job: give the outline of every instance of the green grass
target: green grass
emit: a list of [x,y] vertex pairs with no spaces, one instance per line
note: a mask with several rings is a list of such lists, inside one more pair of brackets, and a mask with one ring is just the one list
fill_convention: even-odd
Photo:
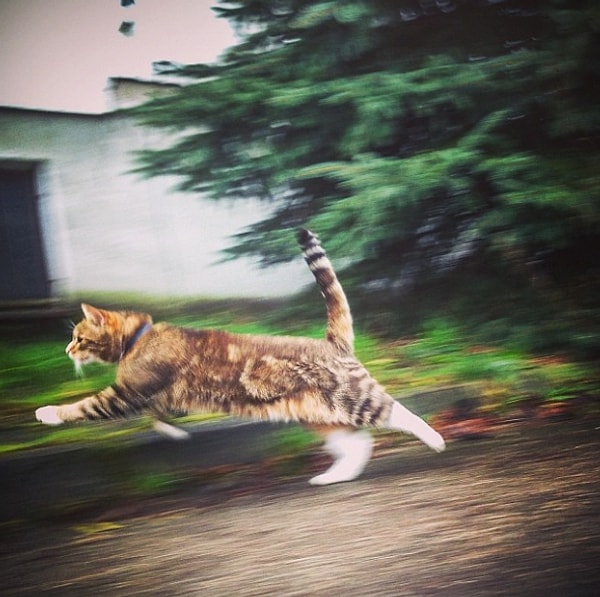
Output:
[[[564,356],[546,356],[532,355],[509,345],[484,345],[474,342],[457,326],[442,319],[428,321],[421,333],[409,338],[383,340],[366,333],[357,333],[356,352],[359,358],[392,395],[454,385],[474,384],[486,407],[499,409],[515,401],[535,395],[545,400],[565,400],[584,394],[597,394],[600,384],[596,363],[577,362]],[[22,326],[16,334],[14,330],[0,336],[0,453],[71,443],[127,441],[134,432],[151,428],[147,419],[139,418],[124,422],[114,422],[52,428],[41,425],[34,420],[33,411],[39,406],[69,402],[94,392],[114,382],[115,367],[98,365],[86,367],[83,379],[75,377],[73,366],[63,351],[71,333],[65,328],[37,333],[35,326]],[[169,318],[165,308],[161,318],[176,324],[199,328],[214,327],[238,333],[265,334],[293,334],[322,338],[325,326],[276,316],[278,312],[267,309],[236,308],[235,302],[211,309],[178,307]],[[185,417],[186,422],[203,420],[208,417]]]

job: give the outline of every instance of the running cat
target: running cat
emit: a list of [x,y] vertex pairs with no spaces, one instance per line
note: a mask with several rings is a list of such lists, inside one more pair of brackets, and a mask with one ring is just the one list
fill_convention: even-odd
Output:
[[325,435],[325,448],[335,460],[330,468],[309,481],[316,486],[352,480],[360,475],[371,456],[373,442],[367,428],[372,427],[396,430],[411,434],[439,453],[446,447],[443,438],[424,421],[394,400],[371,376],[354,355],[352,317],[346,297],[329,260],[316,235],[303,229],[297,236],[305,259],[325,299],[328,314],[326,339],[231,334],[223,331],[186,329],[162,323],[154,324],[148,314],[128,311],[109,311],[82,304],[84,318],[75,328],[66,352],[78,367],[91,362],[118,363],[116,382],[98,393],[71,404],[36,409],[36,418],[43,423],[53,425],[82,420],[109,419],[143,413],[152,414],[156,431],[176,439],[184,439],[189,434],[167,422],[169,414],[193,411],[219,411],[233,415],[273,421],[297,421]]

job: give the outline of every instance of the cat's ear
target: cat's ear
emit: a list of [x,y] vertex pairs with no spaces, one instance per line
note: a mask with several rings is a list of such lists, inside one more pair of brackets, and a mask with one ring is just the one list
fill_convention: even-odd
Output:
[[106,313],[102,310],[85,303],[82,303],[81,306],[82,311],[86,319],[95,325],[99,326],[104,324],[106,320]]

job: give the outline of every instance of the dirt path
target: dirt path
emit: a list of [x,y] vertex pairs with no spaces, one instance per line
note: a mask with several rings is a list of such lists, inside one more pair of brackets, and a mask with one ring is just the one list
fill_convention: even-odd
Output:
[[434,596],[455,597],[508,596],[579,597],[600,595],[600,430],[598,421],[585,420],[574,423],[553,423],[538,427],[520,427],[486,440],[452,443],[446,453],[438,456],[413,443],[373,460],[364,477],[357,482],[315,489],[302,479],[284,480],[265,473],[228,476],[212,485],[134,505],[129,511],[109,507],[86,520],[54,522],[16,529],[4,534],[0,583],[2,595],[112,596],[160,595],[245,596]]

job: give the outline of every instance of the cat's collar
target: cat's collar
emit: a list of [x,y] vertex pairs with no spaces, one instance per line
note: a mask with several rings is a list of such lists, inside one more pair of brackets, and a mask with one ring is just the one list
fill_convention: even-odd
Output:
[[136,342],[152,328],[152,323],[148,322],[138,328],[128,341],[124,343],[121,353],[120,358],[121,359],[132,349]]

